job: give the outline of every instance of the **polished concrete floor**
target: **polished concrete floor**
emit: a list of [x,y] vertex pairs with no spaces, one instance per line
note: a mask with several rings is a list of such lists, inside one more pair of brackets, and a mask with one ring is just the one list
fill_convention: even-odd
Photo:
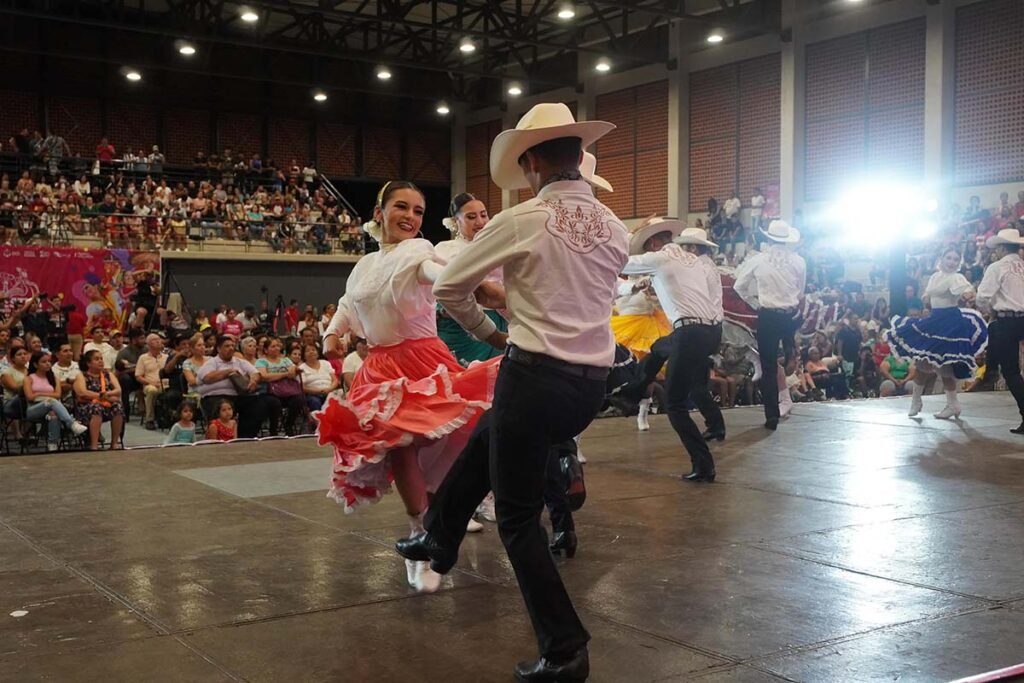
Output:
[[[965,396],[962,422],[906,418],[907,399],[803,405],[774,434],[764,430],[756,409],[729,411],[729,440],[715,445],[719,482],[692,486],[676,478],[687,467],[665,418],[652,419],[652,432],[637,433],[630,419],[598,420],[583,439],[590,499],[578,516],[581,552],[562,566],[563,576],[592,636],[592,681],[942,681],[1024,662],[1024,439],[1007,431],[1019,421],[1006,393]],[[0,681],[509,681],[514,662],[534,655],[535,644],[494,526],[466,541],[459,566],[436,595],[414,595],[391,543],[407,530],[397,496],[348,517],[323,495],[329,461],[312,440],[0,459]],[[938,410],[940,397],[929,397],[927,411]]]

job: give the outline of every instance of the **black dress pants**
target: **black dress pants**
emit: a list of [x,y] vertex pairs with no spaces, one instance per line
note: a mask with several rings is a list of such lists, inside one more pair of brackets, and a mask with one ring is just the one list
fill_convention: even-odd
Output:
[[988,365],[997,364],[1009,389],[1015,400],[1022,417],[1024,419],[1024,378],[1022,378],[1019,357],[1020,342],[1024,339],[1024,318],[999,318],[997,324],[990,325],[990,334],[988,350]]
[[490,489],[494,491],[498,530],[512,565],[543,656],[557,658],[570,655],[586,644],[590,637],[580,621],[558,573],[541,520],[552,446],[580,434],[591,422],[603,402],[605,380],[584,379],[549,367],[523,364],[506,357],[499,370],[492,408],[483,414],[464,451],[459,455],[432,501],[425,517],[425,528],[436,542],[453,549],[459,546],[465,534],[467,522]]
[[786,365],[794,358],[795,349],[794,337],[800,323],[799,319],[787,312],[761,308],[758,313],[758,325],[755,337],[757,342],[761,368],[761,391],[766,419],[778,419],[780,415],[779,402],[779,390],[777,372],[779,347],[781,342]]
[[[670,336],[671,347],[666,378],[667,412],[670,422],[690,457],[693,471],[704,474],[714,471],[714,462],[709,448],[699,429],[690,416],[687,403],[695,389],[707,388],[710,356],[717,352],[721,337],[721,327],[714,325],[687,325],[676,328]],[[708,426],[724,424],[719,408],[711,401],[714,414]]]
[[[703,362],[704,368],[704,382],[697,381],[692,385],[690,398],[704,419],[707,430],[724,433],[725,423],[720,408],[714,401],[710,388],[710,375],[713,364],[711,356],[719,352],[722,336],[722,324],[709,326],[715,328],[714,349]],[[638,379],[631,382],[627,390],[634,396],[643,391],[652,383],[667,361],[671,353],[673,336],[671,333],[658,339],[652,345],[650,353],[639,362]]]
[[572,439],[563,444],[554,447],[548,459],[547,478],[545,484],[544,501],[549,513],[553,532],[560,532],[573,531],[575,527],[567,491],[568,479],[561,467],[561,455],[567,449],[574,453],[576,452],[576,444]]

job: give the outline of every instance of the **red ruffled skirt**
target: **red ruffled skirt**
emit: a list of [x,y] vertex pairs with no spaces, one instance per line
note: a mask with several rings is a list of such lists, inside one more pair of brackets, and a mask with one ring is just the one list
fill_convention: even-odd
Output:
[[464,446],[478,418],[491,404],[500,357],[462,368],[442,341],[435,337],[408,341],[392,346],[373,347],[354,379],[347,397],[330,396],[320,411],[314,414],[318,422],[319,445],[331,445],[334,449],[332,484],[329,494],[349,512],[363,504],[376,502],[390,490],[392,478],[388,452],[397,448],[414,445],[429,491],[435,490]]

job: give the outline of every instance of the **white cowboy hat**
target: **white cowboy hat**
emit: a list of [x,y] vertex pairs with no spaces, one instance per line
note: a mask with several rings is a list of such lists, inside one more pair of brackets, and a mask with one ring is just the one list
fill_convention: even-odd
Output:
[[707,239],[707,233],[704,229],[698,228],[686,228],[673,240],[677,244],[695,244],[715,248],[719,246],[715,243]]
[[646,241],[655,235],[664,232],[670,232],[673,238],[677,237],[683,230],[685,225],[681,220],[652,217],[631,230],[629,238],[629,255],[636,255],[644,253],[644,245]]
[[610,192],[614,191],[612,185],[604,178],[596,174],[596,165],[597,161],[595,156],[589,152],[584,152],[580,167],[580,171],[582,178],[595,187]]
[[566,137],[577,137],[581,139],[582,147],[586,148],[615,128],[615,124],[599,121],[576,121],[568,107],[561,103],[542,103],[534,106],[521,118],[514,129],[502,131],[493,141],[490,154],[490,174],[495,184],[506,190],[526,189],[528,183],[518,163],[519,158],[529,149],[543,142]]
[[771,221],[767,230],[761,229],[762,234],[771,240],[780,243],[797,243],[800,239],[800,232],[783,220],[776,219]]
[[997,234],[989,238],[986,242],[986,247],[993,248],[1001,244],[1024,244],[1024,240],[1016,228],[1005,228],[1000,230]]

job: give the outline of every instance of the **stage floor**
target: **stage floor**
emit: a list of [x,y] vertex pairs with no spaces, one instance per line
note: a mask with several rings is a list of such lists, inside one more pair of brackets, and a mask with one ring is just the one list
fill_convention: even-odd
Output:
[[[775,434],[764,430],[759,409],[728,411],[729,440],[714,445],[720,481],[704,486],[679,481],[687,462],[664,416],[655,418],[650,433],[637,433],[632,419],[600,419],[583,437],[589,500],[577,517],[581,551],[560,567],[573,598],[591,634],[592,681],[932,681],[946,680],[1024,662],[1024,439],[1007,432],[1020,421],[1006,392],[965,396],[962,423],[905,417],[909,399],[799,405]],[[509,681],[516,660],[534,657],[536,645],[494,525],[466,540],[459,565],[436,596],[413,595],[391,543],[408,530],[396,494],[374,507],[349,516],[325,497],[328,454],[309,439],[241,445],[0,458],[0,679],[14,681]],[[927,414],[940,409],[942,397],[926,398]]]

